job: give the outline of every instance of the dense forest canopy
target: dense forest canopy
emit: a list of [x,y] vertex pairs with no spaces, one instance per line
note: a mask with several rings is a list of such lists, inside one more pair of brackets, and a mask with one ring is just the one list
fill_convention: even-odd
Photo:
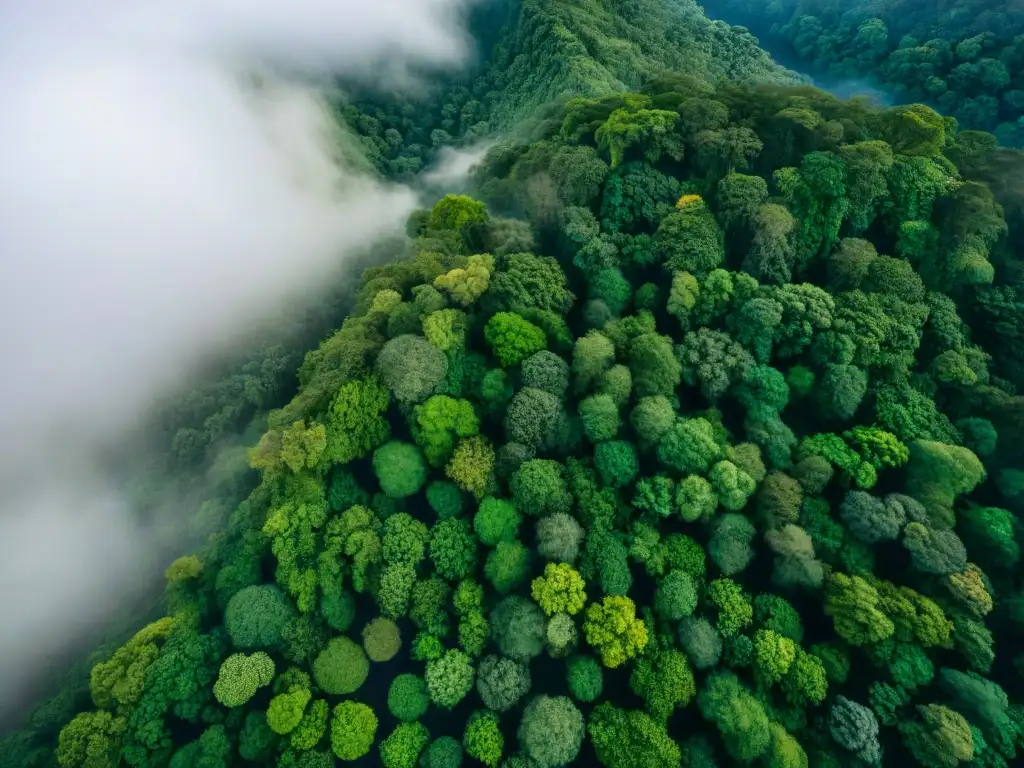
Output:
[[710,0],[704,3],[714,15],[752,28],[768,42],[785,48],[813,71],[841,78],[872,78],[892,90],[896,102],[921,101],[957,118],[963,128],[992,131],[1005,146],[1024,147],[1024,9],[1017,3],[998,0],[782,0],[767,3],[745,0]]
[[477,39],[496,42],[477,67],[458,81],[439,85],[426,97],[410,101],[346,98],[337,106],[342,117],[364,137],[367,155],[381,172],[404,179],[425,167],[437,147],[477,141],[497,132],[505,131],[536,117],[539,110],[560,99],[635,89],[652,76],[666,71],[689,74],[711,82],[727,79],[744,82],[796,82],[797,76],[774,63],[749,32],[707,18],[695,0],[526,0],[496,2],[480,4],[471,24]]
[[1020,154],[918,102],[885,109],[799,85],[754,49],[750,35],[708,22],[693,5],[648,1],[524,2],[497,36],[492,66],[473,87],[449,84],[428,104],[338,104],[380,171],[397,178],[417,172],[436,147],[486,136],[495,142],[472,173],[473,195],[449,195],[413,214],[395,258],[365,270],[347,314],[292,371],[297,351],[273,344],[165,414],[170,463],[183,474],[228,434],[257,423],[243,476],[222,499],[208,543],[168,566],[162,615],[91,659],[91,670],[41,706],[0,747],[0,764],[33,768],[323,767],[344,763],[406,767],[697,766],[1003,768],[1024,755],[1024,599],[1018,538],[1024,497],[1024,277],[1017,254],[1023,206],[1006,171],[1021,168]]

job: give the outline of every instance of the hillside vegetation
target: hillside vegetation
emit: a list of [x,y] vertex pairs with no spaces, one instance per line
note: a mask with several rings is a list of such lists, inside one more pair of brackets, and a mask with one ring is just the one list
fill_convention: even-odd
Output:
[[869,77],[892,90],[896,101],[921,101],[957,118],[963,128],[993,131],[1005,146],[1024,147],[1024,10],[1019,4],[1000,0],[960,0],[951,3],[938,0],[857,0],[848,3],[831,0],[783,0],[767,3],[744,0],[709,0],[704,4],[716,15],[749,26],[772,43],[794,54],[813,71],[847,79]]
[[797,76],[774,63],[749,32],[709,19],[694,0],[506,0],[482,5],[474,18],[473,30],[479,40],[494,41],[475,72],[410,101],[359,99],[338,105],[342,117],[363,135],[368,155],[383,174],[402,179],[422,170],[439,146],[472,142],[536,119],[537,111],[560,99],[634,90],[653,75],[665,72],[687,73],[711,83],[726,79],[743,82],[796,82]]
[[[1024,300],[1016,254],[1021,212],[1011,185],[987,186],[1020,157],[921,104],[882,109],[781,82],[786,77],[730,33],[736,60],[711,47],[654,52],[682,28],[629,21],[656,4],[604,1],[577,18],[574,3],[523,3],[519,24],[500,36],[495,61],[537,58],[477,92],[498,94],[461,122],[444,106],[425,124],[453,139],[528,116],[529,124],[493,146],[473,173],[473,195],[450,195],[410,217],[404,252],[365,271],[348,316],[300,364],[293,398],[267,415],[265,431],[247,453],[257,484],[204,546],[166,569],[165,614],[95,660],[88,683],[47,701],[0,749],[2,765],[69,768],[383,765],[387,768],[584,766],[826,768],[892,765],[1010,767],[1024,754],[1024,615],[1018,517],[1024,510]],[[208,431],[178,432],[185,462],[219,431],[210,409],[232,424],[266,408],[282,390],[287,357],[279,349],[175,412],[181,425],[203,416]],[[388,173],[411,174],[426,157],[409,105],[380,106],[376,115],[354,103],[345,108]],[[565,75],[549,56],[583,44],[605,74]],[[529,19],[552,22],[531,38]]]

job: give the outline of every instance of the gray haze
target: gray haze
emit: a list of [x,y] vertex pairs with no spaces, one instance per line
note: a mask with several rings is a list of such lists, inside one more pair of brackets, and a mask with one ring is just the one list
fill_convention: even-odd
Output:
[[830,75],[808,76],[810,83],[819,88],[830,92],[840,99],[850,99],[856,97],[863,97],[880,107],[891,107],[894,102],[891,93],[867,78],[837,78]]
[[459,65],[469,51],[457,19],[465,0],[37,0],[0,3],[0,361],[0,489],[0,706],[13,695],[43,658],[138,588],[141,574],[163,569],[148,547],[152,533],[134,528],[121,490],[109,486],[92,462],[98,447],[115,440],[205,358],[229,347],[248,328],[286,307],[352,251],[400,228],[416,201],[413,192],[360,177],[336,155],[330,122],[314,92],[278,75],[341,72],[393,88],[413,85],[407,68],[418,64]]
[[424,188],[425,194],[443,194],[461,192],[469,187],[469,175],[474,168],[485,156],[494,143],[489,139],[462,148],[442,147],[434,165],[423,173],[419,181]]

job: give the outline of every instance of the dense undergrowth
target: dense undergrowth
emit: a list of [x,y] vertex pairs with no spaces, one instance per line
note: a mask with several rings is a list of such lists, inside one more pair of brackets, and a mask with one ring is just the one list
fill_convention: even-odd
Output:
[[[302,360],[294,398],[257,421],[267,429],[247,456],[259,482],[203,547],[167,569],[166,614],[97,660],[87,686],[50,700],[0,751],[3,765],[105,768],[116,766],[329,766],[338,760],[386,766],[782,766],[920,765],[930,768],[1013,765],[1024,746],[1024,604],[1019,563],[1024,397],[1022,276],[1014,252],[1020,220],[1012,188],[988,188],[1018,156],[920,105],[881,110],[804,87],[727,83],[655,69],[636,93],[614,87],[530,111],[530,129],[494,146],[474,173],[475,197],[449,196],[410,218],[404,258],[366,270],[347,320]],[[186,465],[233,428],[219,426],[245,423],[287,389],[286,364],[270,362],[194,396],[177,414],[177,459]]]

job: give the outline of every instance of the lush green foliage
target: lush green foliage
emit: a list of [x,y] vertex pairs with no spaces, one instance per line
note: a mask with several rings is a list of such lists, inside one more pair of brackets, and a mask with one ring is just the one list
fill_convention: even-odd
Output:
[[399,627],[389,619],[380,617],[367,624],[362,633],[364,649],[370,660],[376,662],[385,662],[393,658],[399,651],[401,647],[401,639]]
[[534,763],[542,768],[553,768],[570,764],[577,756],[584,737],[585,728],[583,716],[569,698],[564,696],[553,697],[542,695],[531,700],[524,710],[518,732],[519,743],[523,751]]
[[352,701],[344,701],[334,708],[331,725],[331,743],[334,754],[341,760],[355,760],[369,752],[372,746],[379,722],[372,709],[364,704]]
[[[260,482],[203,550],[168,569],[167,615],[100,657],[80,694],[37,714],[32,736],[9,741],[2,762],[29,768],[226,766],[238,761],[305,768],[361,758],[387,766],[534,765],[677,766],[747,764],[787,767],[861,765],[1010,766],[1024,748],[1020,640],[1024,627],[1018,520],[1024,509],[1022,422],[1024,274],[1011,253],[1024,206],[1003,208],[983,181],[1002,153],[921,104],[884,110],[787,85],[744,32],[706,21],[691,2],[522,0],[476,88],[451,86],[444,105],[422,119],[411,105],[349,114],[379,166],[407,176],[437,147],[528,115],[534,120],[491,148],[472,175],[477,197],[449,196],[411,218],[405,256],[367,271],[349,319],[303,363],[294,400],[275,412],[249,458]],[[828,5],[829,34],[803,34],[801,45],[831,44],[856,26],[856,57],[880,39],[873,18],[835,17]],[[1001,41],[995,36],[958,42],[949,55],[980,70]],[[772,84],[708,83],[718,75],[775,80]],[[885,54],[937,47],[912,41]]]
[[418,722],[400,724],[385,740],[381,742],[379,750],[382,764],[385,768],[415,768],[420,754],[430,742],[429,732],[425,726]]
[[364,683],[369,673],[369,662],[366,654],[361,647],[347,637],[342,636],[332,639],[312,663],[312,674],[317,686],[327,693],[337,695],[353,693]]
[[218,701],[226,707],[238,707],[249,701],[259,688],[269,685],[273,678],[275,669],[273,660],[264,652],[259,651],[249,656],[239,653],[231,655],[221,664],[217,679],[213,688],[213,692]]
[[422,768],[458,768],[462,765],[463,753],[462,747],[459,741],[449,736],[442,736],[431,743],[422,754],[421,761]]
[[428,709],[429,701],[426,685],[423,679],[413,674],[405,673],[393,678],[388,693],[388,709],[399,720],[405,722],[416,721],[424,715]]
[[531,682],[529,670],[527,666],[507,658],[491,655],[481,660],[477,673],[477,689],[481,699],[488,709],[498,712],[504,712],[513,707],[530,690]]
[[467,755],[478,760],[485,765],[494,768],[498,765],[502,755],[504,744],[504,738],[499,727],[497,716],[492,712],[475,712],[467,721],[463,744]]
[[747,0],[712,0],[706,6],[719,17],[749,26],[791,51],[813,70],[839,79],[869,77],[890,88],[899,102],[923,101],[956,118],[964,129],[994,132],[1003,144],[1024,147],[1024,129],[1019,119],[1024,115],[1024,94],[1019,87],[1024,70],[1020,34],[1024,17],[1016,6],[993,0],[967,0],[948,5],[931,0],[888,0],[882,3],[856,2],[839,7],[823,0],[789,0],[773,4],[752,3]]
[[457,705],[469,692],[473,684],[474,670],[469,658],[464,652],[456,649],[445,652],[441,657],[427,662],[425,675],[427,690],[431,700],[439,706],[450,709]]

